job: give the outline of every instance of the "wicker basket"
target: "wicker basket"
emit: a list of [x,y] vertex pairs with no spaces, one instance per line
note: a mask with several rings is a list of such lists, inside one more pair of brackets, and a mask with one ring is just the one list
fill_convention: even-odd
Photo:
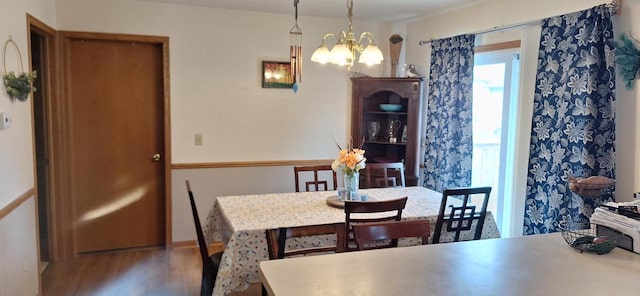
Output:
[[575,178],[571,177],[573,178],[569,178],[569,189],[573,192],[583,197],[598,198],[606,194],[610,194],[612,192],[615,185],[615,180],[609,179],[609,182],[605,183],[584,183],[580,182],[581,178]]
[[562,235],[569,246],[581,252],[587,252],[601,255],[611,252],[617,245],[617,239],[619,238],[614,235],[608,236],[600,236],[596,234],[596,225],[588,223],[568,222],[560,225]]

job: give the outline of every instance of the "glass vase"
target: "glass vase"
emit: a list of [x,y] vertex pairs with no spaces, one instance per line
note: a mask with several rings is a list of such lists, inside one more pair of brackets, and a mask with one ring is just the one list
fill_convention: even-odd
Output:
[[360,200],[359,197],[358,193],[359,183],[359,172],[348,172],[344,174],[345,197],[343,198],[346,200]]

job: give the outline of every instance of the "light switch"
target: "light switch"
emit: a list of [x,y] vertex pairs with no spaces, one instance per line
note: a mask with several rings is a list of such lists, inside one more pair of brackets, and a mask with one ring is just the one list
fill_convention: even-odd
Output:
[[201,133],[197,133],[196,135],[195,133],[195,144],[196,146],[200,146],[203,145],[203,137]]
[[12,120],[10,114],[5,112],[0,112],[0,129],[7,129],[11,126],[11,122]]

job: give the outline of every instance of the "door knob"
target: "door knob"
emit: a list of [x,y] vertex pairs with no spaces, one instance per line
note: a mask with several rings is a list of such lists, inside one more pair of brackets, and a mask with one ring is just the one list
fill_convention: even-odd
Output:
[[160,161],[161,157],[162,156],[158,153],[154,154],[152,157],[153,161],[157,162]]

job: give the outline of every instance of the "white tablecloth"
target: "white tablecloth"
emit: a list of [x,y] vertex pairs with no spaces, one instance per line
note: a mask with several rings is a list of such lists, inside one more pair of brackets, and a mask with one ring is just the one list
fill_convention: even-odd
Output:
[[[344,222],[345,216],[343,209],[331,207],[326,204],[326,198],[335,194],[334,190],[322,192],[305,192],[218,197],[206,219],[204,231],[207,242],[223,242],[226,247],[218,273],[213,295],[225,295],[233,291],[245,290],[251,282],[259,282],[259,261],[268,260],[265,230],[273,228]],[[409,196],[408,201],[402,215],[403,219],[430,219],[433,232],[443,194],[421,187],[406,187],[402,188],[365,189],[359,191],[369,195],[370,200],[385,200]],[[484,224],[482,238],[500,238],[499,232],[493,216],[489,213]],[[332,240],[330,236],[322,236],[313,241],[308,241],[304,244],[323,244],[322,240]],[[452,237],[443,231],[442,242],[451,241]],[[461,239],[470,239],[473,235],[472,230],[463,234]]]

